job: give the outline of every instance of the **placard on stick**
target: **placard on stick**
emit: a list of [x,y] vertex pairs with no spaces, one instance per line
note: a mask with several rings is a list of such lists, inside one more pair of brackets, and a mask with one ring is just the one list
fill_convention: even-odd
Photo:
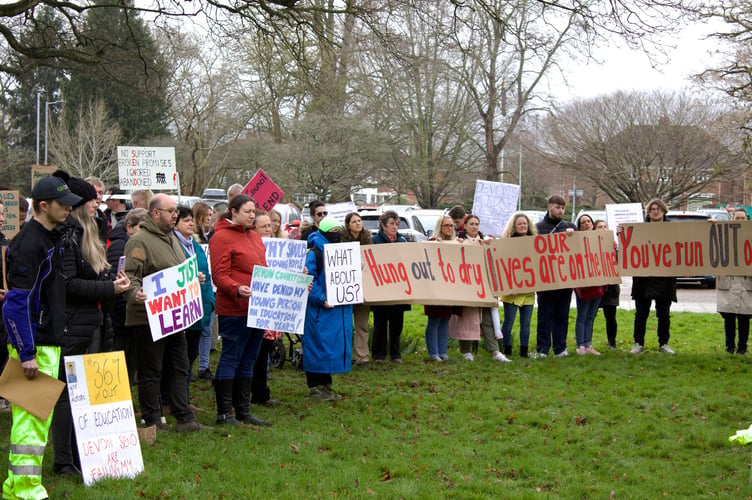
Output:
[[143,282],[143,290],[147,297],[145,305],[152,337],[156,341],[185,329],[202,319],[204,314],[198,272],[197,257],[193,256],[182,263],[144,277]]
[[65,356],[64,361],[73,421],[84,483],[89,486],[101,478],[133,478],[144,470],[124,353],[117,351],[105,353],[77,356]]
[[155,190],[175,190],[179,189],[177,177],[174,147],[154,147],[118,146],[117,151],[119,188],[130,190],[146,189]]
[[262,169],[258,170],[241,192],[253,198],[257,206],[267,212],[271,211],[284,193]]

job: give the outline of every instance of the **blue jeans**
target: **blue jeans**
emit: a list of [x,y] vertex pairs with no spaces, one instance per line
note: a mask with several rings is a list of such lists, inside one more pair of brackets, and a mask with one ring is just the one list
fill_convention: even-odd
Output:
[[528,347],[529,343],[530,328],[534,305],[528,305],[518,306],[514,304],[503,302],[504,312],[504,319],[501,328],[503,335],[503,345],[510,348],[512,344],[512,332],[518,309],[520,312],[520,346],[524,347]]
[[235,378],[252,378],[254,365],[258,355],[264,332],[260,329],[247,327],[247,316],[218,316],[219,334],[222,338],[222,348],[214,379],[221,380],[231,380]]
[[586,300],[582,299],[576,294],[577,313],[576,318],[575,329],[576,341],[577,347],[592,347],[593,327],[594,322],[601,300],[601,296],[594,299]]
[[214,314],[212,314],[208,325],[204,326],[202,329],[199,345],[199,372],[209,368],[212,334],[212,324],[214,320]]
[[428,316],[425,331],[425,337],[426,345],[429,357],[434,357],[438,356],[444,359],[447,355],[448,333],[449,318],[437,317]]
[[536,351],[547,355],[552,343],[554,354],[559,354],[566,349],[566,344],[572,288],[537,292],[538,308],[537,339]]

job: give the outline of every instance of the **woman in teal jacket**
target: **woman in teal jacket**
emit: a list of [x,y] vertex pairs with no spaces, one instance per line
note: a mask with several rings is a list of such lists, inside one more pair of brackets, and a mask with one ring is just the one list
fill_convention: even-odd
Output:
[[323,252],[325,244],[341,242],[340,225],[333,217],[325,217],[319,224],[319,230],[309,234],[308,241],[310,249],[306,257],[307,273],[313,276],[312,288],[309,293],[303,339],[303,364],[309,389],[309,396],[316,399],[327,400],[341,399],[340,395],[331,390],[332,374],[349,372],[351,368],[352,346],[353,312],[351,305],[332,306],[327,302]]

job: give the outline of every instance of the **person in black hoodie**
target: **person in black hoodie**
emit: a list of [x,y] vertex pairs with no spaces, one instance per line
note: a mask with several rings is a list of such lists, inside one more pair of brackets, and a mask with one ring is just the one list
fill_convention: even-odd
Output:
[[[114,295],[124,293],[130,285],[128,277],[122,272],[113,281],[108,272],[110,266],[107,262],[104,246],[100,239],[96,218],[97,193],[92,185],[82,179],[71,177],[64,172],[58,170],[54,175],[63,179],[72,192],[82,199],[73,205],[73,209],[61,228],[61,245],[63,249],[63,273],[65,277],[65,329],[61,344],[61,355],[58,378],[63,382],[67,381],[64,360],[65,356],[101,352],[105,349],[104,330],[104,311],[110,309]],[[66,385],[55,406],[51,427],[54,452],[54,469],[57,474],[81,477],[76,454],[73,424],[68,393]]]

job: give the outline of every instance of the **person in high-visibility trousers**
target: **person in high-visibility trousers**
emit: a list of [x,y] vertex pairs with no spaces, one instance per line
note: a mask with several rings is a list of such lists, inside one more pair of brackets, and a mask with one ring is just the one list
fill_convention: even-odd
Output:
[[[60,348],[65,326],[65,290],[59,232],[56,227],[68,217],[72,206],[82,199],[73,194],[63,180],[55,177],[42,177],[34,186],[32,191],[34,218],[23,226],[18,235],[12,240],[6,256],[8,289],[3,302],[3,319],[8,338],[10,356],[19,360],[26,377],[31,380],[41,372],[56,378],[59,368]],[[49,497],[42,483],[42,462],[52,417],[42,420],[14,404],[12,408],[13,422],[11,430],[8,476],[3,485],[3,498],[39,499]]]

